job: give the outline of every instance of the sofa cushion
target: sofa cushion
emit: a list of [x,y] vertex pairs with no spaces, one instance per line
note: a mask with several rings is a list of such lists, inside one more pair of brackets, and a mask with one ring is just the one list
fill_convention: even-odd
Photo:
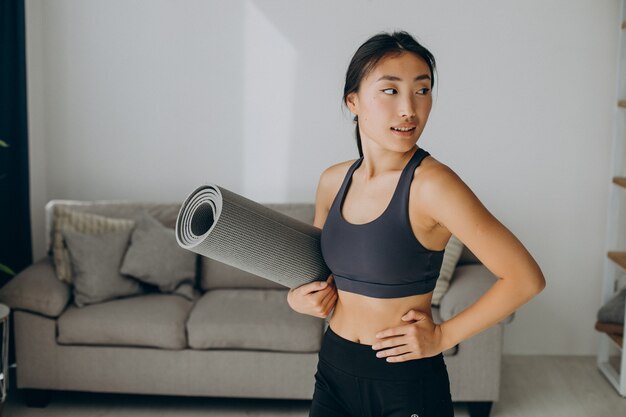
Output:
[[25,310],[52,317],[58,317],[66,307],[71,296],[71,290],[70,285],[60,281],[55,274],[52,258],[46,256],[25,269],[19,273],[0,289],[0,301],[13,309]]
[[168,349],[183,349],[187,347],[185,329],[185,323],[193,303],[182,297],[175,295],[153,293],[95,304],[80,308],[70,305],[67,309],[57,320],[58,335],[56,340],[61,344],[135,346],[152,347]]
[[93,214],[114,218],[128,219],[141,212],[147,212],[158,220],[167,227],[174,228],[177,215],[180,209],[181,203],[164,203],[109,200],[81,201],[77,200],[63,200],[55,199],[49,201],[45,207],[45,216],[46,248],[51,253],[52,244],[54,232],[56,225],[55,213],[58,207],[70,208],[75,211]]
[[73,274],[73,284],[74,304],[79,307],[116,298],[140,294],[146,292],[141,284],[134,279],[123,275],[119,272],[122,259],[128,247],[131,230],[123,230],[115,232],[104,233],[96,235],[76,232],[69,230],[63,230],[63,235],[69,250]]
[[431,304],[436,306],[440,306],[441,299],[448,289],[450,284],[451,277],[452,277],[465,245],[455,236],[451,235],[446,245],[440,271],[433,294]]
[[129,275],[144,283],[157,286],[162,293],[175,293],[191,300],[195,299],[194,289],[197,254],[180,247],[176,241],[174,229],[165,227],[161,223],[145,211],[136,217],[137,224],[132,233],[130,245],[123,259],[120,271],[123,274]]
[[[439,312],[442,320],[449,320],[466,309],[475,302],[492,287],[494,283],[501,279],[494,275],[482,262],[477,264],[468,264],[457,267],[451,282],[450,288],[442,298]],[[516,312],[512,312],[509,316],[499,321],[498,324],[508,324],[514,319]]]
[[[276,289],[289,290],[283,285],[263,278],[257,275],[242,270],[210,258],[203,256],[201,258],[201,274],[200,285],[203,291],[224,288],[244,288],[267,289]],[[314,205],[310,203],[266,203],[264,206],[309,224],[313,224],[314,214]]]
[[482,262],[476,256],[468,247],[464,245],[463,248],[460,258],[457,265],[459,266],[469,264],[477,264]]
[[63,233],[66,230],[92,234],[98,234],[132,229],[135,225],[135,221],[131,219],[119,219],[109,218],[104,216],[85,213],[61,206],[56,206],[54,212],[55,218],[53,240],[53,248],[52,253],[58,278],[62,281],[68,283],[73,283],[73,272],[71,268],[71,262],[65,239]]
[[297,313],[288,306],[287,299],[288,290],[264,289],[217,289],[206,292],[197,301],[187,322],[187,331],[190,347],[196,349],[241,349],[298,352],[314,352],[319,351],[324,322],[322,318]]

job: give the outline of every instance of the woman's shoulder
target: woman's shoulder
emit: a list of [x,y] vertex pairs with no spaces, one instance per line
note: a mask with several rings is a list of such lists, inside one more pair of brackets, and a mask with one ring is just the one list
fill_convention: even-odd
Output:
[[319,183],[319,192],[325,196],[328,201],[332,200],[332,198],[338,191],[349,169],[358,159],[346,160],[348,161],[339,162],[329,166],[321,172]]
[[439,193],[448,188],[458,188],[459,185],[467,188],[467,186],[457,173],[448,165],[435,158],[431,155],[427,155],[415,169],[413,180],[411,184],[411,192],[420,195],[420,200],[425,199],[425,194]]
[[327,168],[321,173],[320,181],[332,186],[334,183],[338,189],[349,169],[358,159],[353,159],[333,164]]
[[[455,175],[454,171],[445,163],[437,159],[430,153],[416,166],[414,173],[414,179],[413,183],[420,181],[428,181],[436,178],[442,176],[447,176],[453,174]],[[418,177],[421,179],[417,181],[414,180]]]
[[345,161],[336,163],[328,167],[322,172],[322,176],[328,177],[335,180],[335,181],[339,179],[343,180],[348,170],[358,159],[353,159]]

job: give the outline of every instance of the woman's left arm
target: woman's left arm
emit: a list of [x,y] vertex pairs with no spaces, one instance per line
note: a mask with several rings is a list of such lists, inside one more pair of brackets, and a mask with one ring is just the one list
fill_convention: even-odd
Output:
[[425,173],[425,177],[420,183],[420,192],[421,202],[432,218],[458,238],[499,280],[473,304],[452,318],[440,324],[441,336],[441,350],[445,351],[462,341],[492,326],[508,316],[543,290],[546,284],[542,273],[537,263],[518,239],[488,211],[476,196],[454,171],[442,163]]

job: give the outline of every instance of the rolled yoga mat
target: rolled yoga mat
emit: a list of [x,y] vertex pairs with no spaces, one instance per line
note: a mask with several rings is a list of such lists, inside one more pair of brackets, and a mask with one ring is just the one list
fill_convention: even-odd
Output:
[[176,222],[176,238],[179,245],[183,248],[278,283],[290,288],[294,288],[316,280],[326,280],[331,273],[323,259],[320,246],[321,229],[276,211],[215,184],[209,183],[196,188],[185,200],[178,214]]

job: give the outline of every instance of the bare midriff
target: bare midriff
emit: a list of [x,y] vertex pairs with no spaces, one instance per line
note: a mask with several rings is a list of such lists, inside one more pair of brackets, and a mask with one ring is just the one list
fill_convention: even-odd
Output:
[[360,344],[371,345],[379,341],[375,336],[378,332],[394,327],[410,324],[412,321],[404,321],[400,318],[412,309],[428,314],[432,320],[431,302],[433,292],[398,298],[374,298],[355,293],[344,291],[337,289],[338,297],[333,311],[329,320],[329,325],[335,333],[344,338]]

